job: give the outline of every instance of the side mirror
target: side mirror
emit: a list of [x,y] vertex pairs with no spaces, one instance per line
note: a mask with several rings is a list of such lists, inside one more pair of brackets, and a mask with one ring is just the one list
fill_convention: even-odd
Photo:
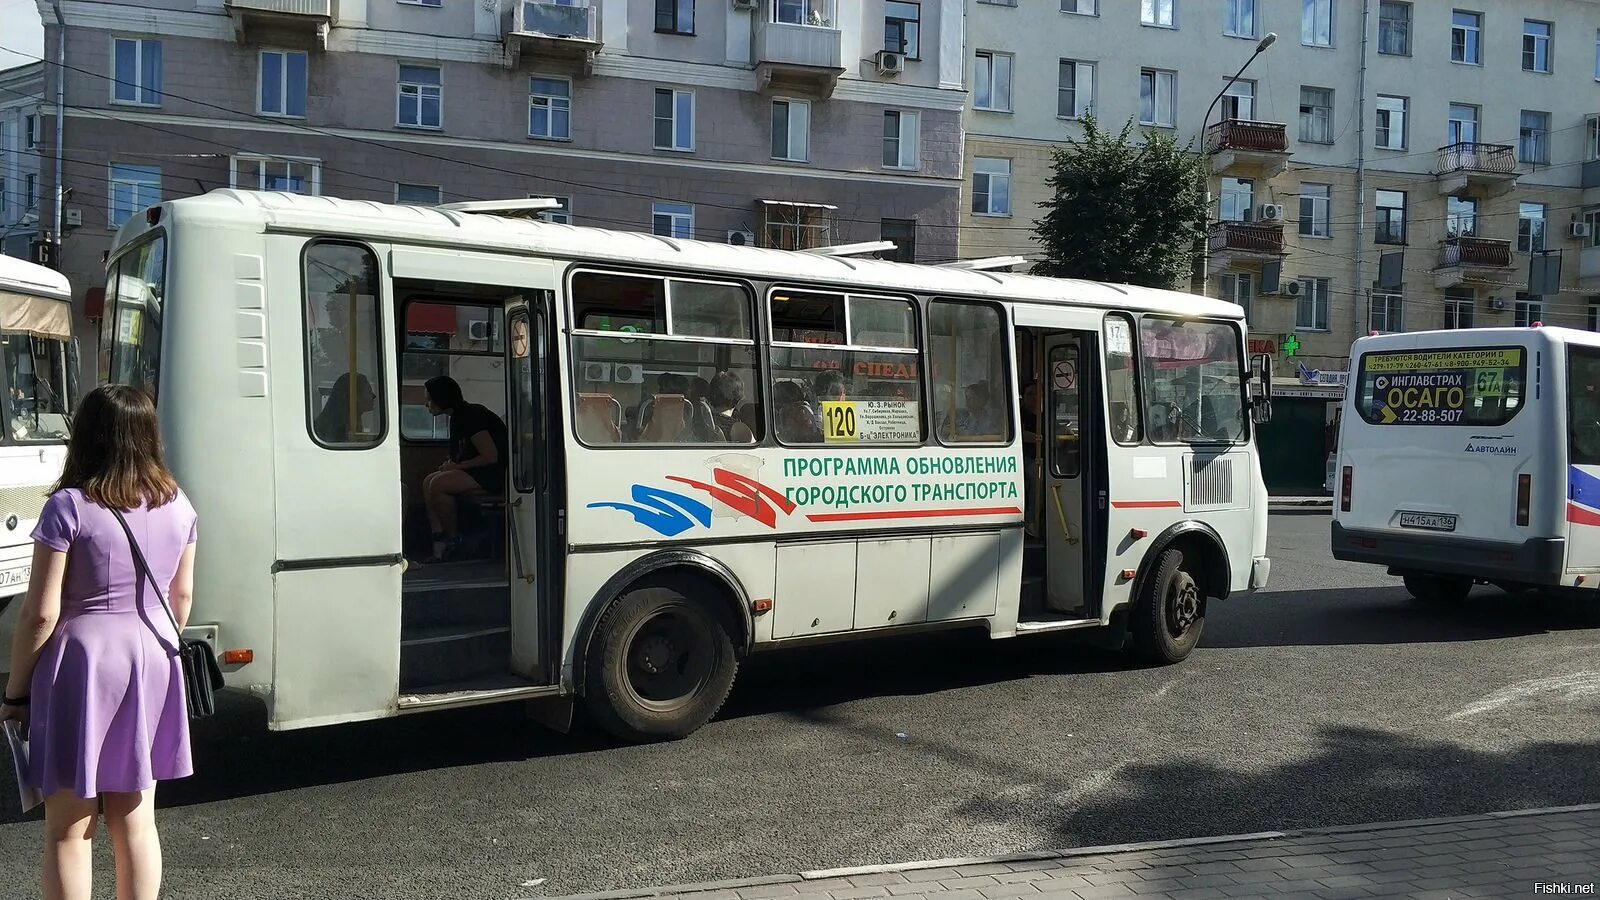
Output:
[[1272,392],[1272,357],[1267,354],[1258,354],[1251,358],[1251,369],[1249,395],[1252,421],[1256,424],[1263,424],[1271,420]]

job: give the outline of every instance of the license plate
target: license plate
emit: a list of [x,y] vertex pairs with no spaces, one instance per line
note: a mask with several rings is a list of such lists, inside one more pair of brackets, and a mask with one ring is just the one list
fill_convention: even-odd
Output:
[[27,583],[31,575],[31,565],[19,567],[0,571],[0,588],[10,587]]
[[1453,514],[1444,514],[1401,512],[1399,521],[1400,527],[1439,531],[1452,532],[1456,529],[1457,521],[1457,516]]

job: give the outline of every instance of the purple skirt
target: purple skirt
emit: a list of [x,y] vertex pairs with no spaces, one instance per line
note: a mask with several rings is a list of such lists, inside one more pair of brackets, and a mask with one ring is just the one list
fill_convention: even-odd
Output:
[[[187,712],[180,664],[171,649],[175,644],[163,610],[86,612],[62,620],[41,653],[32,678],[29,780],[46,796],[65,789],[86,800],[106,792],[139,792],[153,787],[157,781],[187,777],[193,773]],[[151,628],[158,622],[161,639]]]

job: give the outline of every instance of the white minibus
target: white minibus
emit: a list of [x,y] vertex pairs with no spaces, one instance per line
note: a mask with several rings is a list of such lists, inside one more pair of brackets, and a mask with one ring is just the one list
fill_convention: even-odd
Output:
[[[153,207],[122,226],[109,259],[111,282],[140,289],[107,293],[102,373],[155,394],[172,467],[201,514],[193,636],[213,642],[231,687],[263,698],[271,728],[290,729],[487,702],[532,700],[540,717],[564,725],[576,699],[611,733],[636,741],[685,736],[716,714],[746,656],[769,647],[969,625],[996,637],[1097,628],[1156,663],[1180,661],[1199,640],[1209,603],[1266,583],[1266,503],[1251,422],[1269,411],[1269,378],[1250,371],[1238,305],[1164,291],[851,258],[847,248],[792,253],[493,216],[506,205],[428,208],[224,190]],[[426,386],[441,375],[459,383],[481,437],[505,422],[504,474],[442,502],[423,483],[461,451]],[[1031,410],[1020,399],[1030,381],[1041,395]]]
[[1491,583],[1512,591],[1534,588],[1594,588],[1600,579],[1600,334],[1537,325],[1524,328],[1486,328],[1373,336],[1356,340],[1338,444],[1338,490],[1332,527],[1332,551],[1337,559],[1387,566],[1418,600],[1449,602],[1463,600],[1474,583]]

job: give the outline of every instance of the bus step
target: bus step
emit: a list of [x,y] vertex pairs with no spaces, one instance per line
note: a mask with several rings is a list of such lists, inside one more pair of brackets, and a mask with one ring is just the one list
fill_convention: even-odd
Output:
[[442,586],[427,590],[409,590],[404,593],[402,601],[402,631],[407,637],[415,630],[454,626],[483,628],[508,626],[510,622],[509,588],[504,586],[449,587]]
[[1047,590],[1044,575],[1025,575],[1022,581],[1019,611],[1019,619],[1027,619],[1036,617],[1045,611],[1046,597]]
[[409,631],[401,642],[400,685],[402,690],[408,690],[416,686],[463,681],[506,671],[510,664],[511,636],[509,627],[478,628],[472,627],[439,627]]

